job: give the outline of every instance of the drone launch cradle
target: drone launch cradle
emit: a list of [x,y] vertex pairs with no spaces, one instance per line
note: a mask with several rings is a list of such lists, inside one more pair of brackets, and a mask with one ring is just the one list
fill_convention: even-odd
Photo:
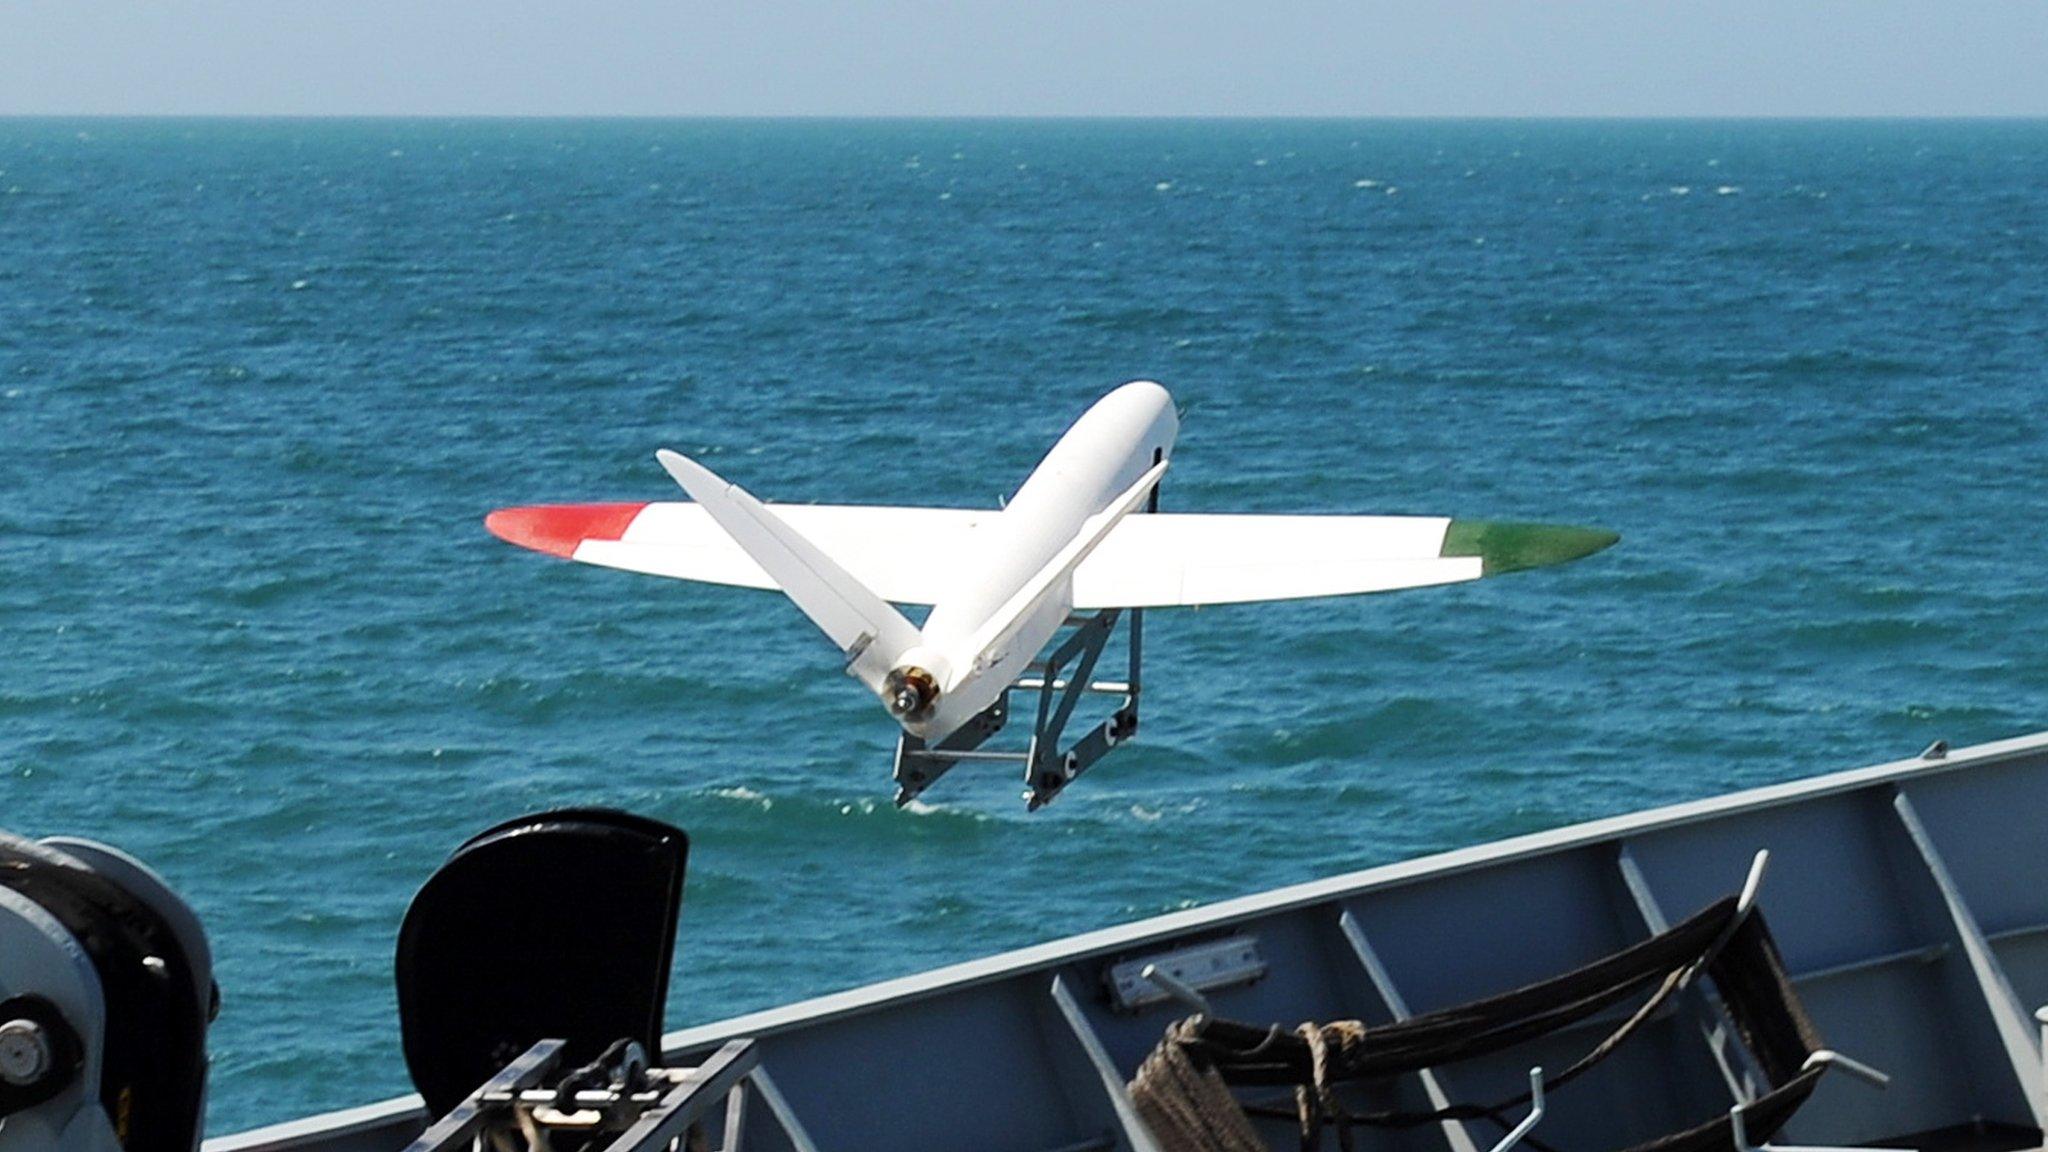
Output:
[[[896,806],[906,805],[954,767],[966,762],[1022,764],[1027,808],[1033,812],[1054,800],[1074,779],[1138,731],[1144,610],[1129,609],[1127,670],[1123,680],[1094,680],[1095,670],[1113,638],[1122,609],[1109,609],[1068,617],[1072,630],[1045,658],[1029,663],[1026,675],[1013,682],[994,703],[958,730],[934,746],[904,731],[899,737],[893,772]],[[1012,696],[1020,691],[1035,695],[1033,725],[1027,745],[1021,750],[990,750],[982,746],[1006,727],[1012,710]],[[1063,736],[1083,698],[1092,694],[1117,696],[1121,699],[1114,711],[1069,745],[1062,747]]]

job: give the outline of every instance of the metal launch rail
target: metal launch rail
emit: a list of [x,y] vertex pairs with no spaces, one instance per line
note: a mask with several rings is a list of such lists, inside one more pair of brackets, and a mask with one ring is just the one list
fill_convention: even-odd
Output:
[[[1154,1149],[1124,1086],[1166,1027],[1198,1005],[1241,1021],[1391,1021],[1529,984],[1626,948],[1741,888],[1759,850],[1772,862],[1758,895],[1797,993],[1830,1049],[1890,1075],[1882,1091],[1853,1076],[1829,1076],[1775,1140],[1784,1145],[1899,1145],[1929,1149],[2039,1148],[2048,1114],[2048,1077],[2035,1010],[2048,1002],[2048,732],[1951,752],[1937,745],[1921,757],[1567,827],[1278,889],[668,1034],[659,1062],[672,1068],[711,1064],[732,1041],[748,1041],[749,1069],[734,1091],[761,1106],[705,1108],[714,1148],[721,1143],[719,1114],[748,1117],[731,1142],[744,1149],[1063,1152]],[[1586,1079],[1550,1094],[1531,1137],[1552,1148],[1617,1148],[1727,1112],[1744,1089],[1720,1060],[1710,1010],[1672,1003]],[[420,1134],[428,1118],[416,1098],[401,1098],[207,1141],[205,1152],[395,1152]],[[1511,1052],[1437,1068],[1398,1090],[1417,1102],[1494,1099],[1525,1089],[1531,1065],[1559,1066],[1618,1021],[1611,1011]],[[1497,1128],[1454,1122],[1359,1134],[1360,1146],[1400,1152],[1485,1152],[1502,1139]],[[1259,1132],[1276,1149],[1296,1146],[1292,1127],[1275,1123]]]

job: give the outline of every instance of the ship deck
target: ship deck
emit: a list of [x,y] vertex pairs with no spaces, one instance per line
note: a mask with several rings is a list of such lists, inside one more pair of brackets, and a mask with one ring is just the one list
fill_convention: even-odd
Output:
[[[1149,1152],[1153,1147],[1122,1086],[1183,1006],[1168,999],[1126,1008],[1107,989],[1111,968],[1215,941],[1251,941],[1260,975],[1206,992],[1218,1014],[1245,1021],[1392,1020],[1524,985],[1614,952],[1740,888],[1757,850],[1772,854],[1760,901],[1796,990],[1829,1047],[1891,1075],[1886,1089],[1832,1073],[1776,1140],[1784,1144],[1910,1147],[1936,1152],[2040,1147],[2048,1116],[2048,1077],[2035,1010],[2048,1000],[2048,732],[1567,827],[1301,884],[675,1032],[664,1039],[670,1061],[697,1061],[734,1037],[756,1039],[774,1116],[746,1124],[744,1148]],[[1615,1057],[1556,1094],[1536,1133],[1551,1148],[1618,1148],[1727,1112],[1737,1091],[1713,1033],[1710,1002],[1668,1008]],[[418,1100],[403,1098],[207,1141],[205,1152],[397,1150],[422,1129]],[[1462,1062],[1389,1089],[1404,1101],[1493,1098],[1514,1092],[1534,1062],[1559,1067],[1615,1022],[1611,1013],[1505,1054]],[[1360,1135],[1360,1145],[1390,1152],[1486,1152],[1500,1135],[1491,1125],[1447,1123]],[[1262,1132],[1276,1149],[1295,1147],[1293,1126],[1276,1122]]]

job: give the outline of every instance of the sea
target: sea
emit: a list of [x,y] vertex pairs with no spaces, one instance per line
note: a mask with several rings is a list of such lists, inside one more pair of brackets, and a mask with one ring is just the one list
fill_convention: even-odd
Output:
[[[101,838],[146,859],[197,907],[218,958],[209,1129],[214,1135],[406,1092],[393,993],[394,934],[412,893],[465,837],[494,822],[559,805],[614,805],[683,826],[693,845],[668,1021],[678,1027],[1267,888],[1539,829],[2043,728],[2048,707],[2048,121],[1390,121],[12,120],[0,133],[0,827]],[[782,597],[576,566],[509,547],[484,532],[484,514],[507,504],[680,498],[652,455],[673,446],[771,500],[995,507],[1093,398],[1135,377],[1165,383],[1183,411],[1166,510],[1436,514],[1608,527],[1621,544],[1573,565],[1394,595],[1148,613],[1142,731],[1042,812],[1026,813],[1012,768],[963,767],[901,811],[888,783],[895,728]]]

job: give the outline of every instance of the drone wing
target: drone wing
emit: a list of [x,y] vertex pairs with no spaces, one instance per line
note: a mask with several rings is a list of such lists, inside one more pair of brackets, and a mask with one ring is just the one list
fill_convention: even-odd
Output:
[[[584,563],[685,580],[762,589],[779,589],[777,581],[699,504],[680,502],[551,505],[501,509],[487,516],[486,525],[493,534],[513,544]],[[775,516],[884,600],[898,604],[933,604],[942,596],[954,566],[966,555],[976,526],[996,519],[997,512],[938,508],[770,503]]]
[[[1124,517],[1073,571],[1074,609],[1188,606],[1357,594],[1459,582],[1577,559],[1615,543],[1616,534],[1596,529],[1427,517],[1324,515],[1230,515],[1142,512]],[[512,543],[581,562],[675,578],[764,589],[781,587],[700,505],[689,503],[542,505],[499,510],[486,519],[491,532]],[[995,510],[847,505],[771,504],[775,516],[881,599],[898,604],[932,604],[944,595],[962,564],[976,556],[975,533],[999,517]]]
[[1603,530],[1552,525],[1397,516],[1150,514],[1127,517],[1074,573],[1074,606],[1077,610],[1189,606],[1347,595],[1453,583],[1577,559],[1614,544],[1619,536]]

